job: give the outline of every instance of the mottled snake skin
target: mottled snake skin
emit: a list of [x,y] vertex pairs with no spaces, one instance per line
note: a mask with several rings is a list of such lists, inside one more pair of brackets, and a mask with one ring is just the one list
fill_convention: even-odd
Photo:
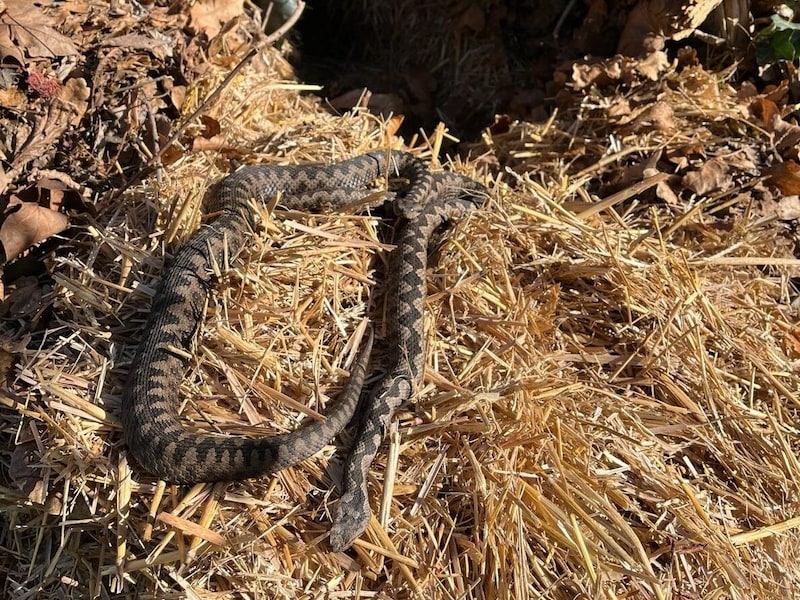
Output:
[[406,152],[371,152],[333,165],[248,166],[219,181],[209,200],[206,210],[220,214],[180,249],[164,276],[130,371],[123,398],[121,414],[128,449],[144,470],[175,483],[245,479],[269,474],[302,461],[319,451],[348,424],[355,414],[370,355],[372,339],[366,340],[353,366],[348,383],[322,422],[309,420],[291,433],[262,437],[224,436],[196,432],[184,425],[179,416],[180,386],[186,367],[185,352],[190,349],[203,317],[206,300],[225,262],[233,259],[245,246],[258,222],[250,202],[266,203],[280,193],[283,207],[300,210],[333,210],[360,199],[377,178],[399,174],[411,180],[407,192],[394,203],[399,216],[395,249],[390,253],[388,270],[389,318],[386,341],[389,352],[383,369],[386,374],[360,409],[356,437],[344,467],[343,493],[330,535],[331,548],[338,550],[348,547],[367,527],[370,512],[365,483],[368,471],[396,409],[408,399],[422,375],[424,365],[423,314],[426,286],[427,247],[431,233],[439,226],[475,208],[486,189],[470,179],[450,173],[430,173],[420,161]]

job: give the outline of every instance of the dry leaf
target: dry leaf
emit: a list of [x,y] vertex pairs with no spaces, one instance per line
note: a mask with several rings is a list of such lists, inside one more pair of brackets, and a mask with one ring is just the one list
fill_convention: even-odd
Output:
[[403,75],[403,83],[408,90],[410,96],[415,101],[420,102],[431,103],[437,87],[437,79],[428,69],[420,68],[415,68],[405,72]]
[[795,195],[780,198],[777,202],[775,213],[779,220],[790,221],[800,219],[800,196]]
[[[173,144],[164,150],[161,151],[160,156],[161,164],[166,166],[174,163],[185,155],[185,153],[181,146]],[[166,144],[168,139],[167,136],[161,135],[159,137],[159,147],[162,148]],[[192,144],[193,150],[198,151],[194,147],[195,143],[204,138],[195,138]]]
[[661,73],[668,69],[670,65],[670,61],[668,55],[662,51],[655,51],[638,61],[637,66],[638,72],[652,81],[658,81]]
[[373,93],[369,100],[368,107],[371,113],[378,115],[383,119],[387,119],[394,115],[402,114],[406,112],[406,105],[402,98],[398,95],[393,93]]
[[352,90],[329,100],[329,104],[338,111],[348,111],[358,107],[367,108],[371,113],[379,115],[385,119],[393,115],[397,115],[406,112],[406,105],[400,96],[396,94],[386,93],[373,93],[366,89],[362,88]]
[[606,113],[609,118],[618,118],[620,122],[624,123],[630,116],[632,109],[629,100],[623,97],[620,97],[609,106]]
[[780,120],[780,111],[774,102],[761,96],[749,104],[749,110],[758,125],[770,131],[773,131],[776,119]]
[[798,146],[800,143],[800,127],[794,124],[780,118],[774,122],[774,141],[776,149],[780,152],[781,156],[786,159],[798,157]]
[[160,60],[171,57],[173,53],[173,41],[168,38],[158,39],[149,35],[133,34],[127,34],[105,39],[101,42],[102,46],[111,47],[109,46],[131,49],[137,49],[149,51],[155,57]]
[[676,206],[680,204],[680,200],[666,181],[662,181],[656,185],[655,192],[657,197],[669,205]]
[[70,120],[70,124],[75,125],[79,124],[88,107],[88,100],[90,96],[90,90],[86,82],[83,78],[70,78],[64,85],[58,95],[59,99],[69,106],[73,110],[73,114]]
[[83,213],[96,214],[94,204],[86,201],[81,192],[81,185],[76,182],[67,174],[54,170],[43,169],[37,172],[38,178],[34,186],[18,193],[18,197],[26,202],[32,202],[52,210],[75,210]]
[[[775,101],[768,97],[762,96],[752,101],[748,106],[751,119],[759,126],[773,133],[775,146],[784,159],[798,158],[798,144],[800,144],[800,127],[783,119],[779,108]],[[784,86],[779,86],[778,90],[772,91],[781,95]]]
[[52,58],[60,56],[77,55],[78,51],[71,40],[58,32],[50,26],[50,19],[33,3],[26,0],[5,0],[5,10],[0,13],[0,56],[13,58],[21,64],[25,63],[23,56],[30,58]]
[[687,173],[682,179],[683,186],[688,189],[701,196],[705,195],[713,191],[725,189],[732,185],[729,175],[729,169],[726,163],[716,157],[707,161],[697,170]]
[[24,250],[41,241],[66,229],[69,224],[66,215],[49,209],[41,207],[34,203],[20,201],[16,196],[12,196],[6,209],[4,219],[0,227],[0,244],[2,244],[2,262],[6,262],[20,255]]
[[72,118],[73,108],[67,103],[57,98],[53,98],[48,107],[47,115],[36,118],[34,127],[17,155],[12,162],[12,167],[19,170],[30,161],[43,155],[58,139],[70,124]]
[[690,163],[690,159],[695,158],[701,158],[705,159],[707,156],[705,147],[698,143],[693,143],[677,147],[667,151],[666,156],[668,161],[675,165],[675,172],[681,172],[687,169]]
[[761,162],[753,148],[747,145],[736,151],[728,153],[719,158],[725,161],[725,164],[729,167],[756,177],[761,174],[760,168],[755,164]]
[[216,36],[221,30],[223,24],[240,15],[243,11],[243,0],[200,0],[193,5],[190,10],[190,22],[191,26],[196,32],[205,34],[210,39]]
[[[229,151],[231,147],[230,143],[222,136],[219,135],[208,138],[201,136],[193,139],[191,148],[193,152],[204,152],[209,151],[218,152]],[[172,156],[167,156],[168,152],[162,155],[162,164],[171,164],[183,154],[176,154],[174,160]]]
[[661,100],[649,106],[644,113],[637,117],[633,124],[636,131],[654,129],[661,132],[671,132],[675,130],[677,126],[674,119],[674,112],[671,106]]
[[[8,475],[17,489],[31,501],[38,504],[44,504],[47,499],[41,472],[39,465],[40,455],[41,431],[35,428],[40,426],[31,418],[25,417],[20,428],[20,432],[10,457]],[[2,377],[9,381],[11,369],[16,361],[16,356],[5,347],[0,352],[0,365],[2,365]]]
[[329,105],[338,111],[348,111],[357,107],[366,108],[373,93],[365,88],[359,88],[353,89],[328,100]]
[[0,88],[0,106],[13,109],[19,109],[27,104],[27,99],[24,93],[15,88]]
[[681,3],[670,0],[640,0],[630,12],[618,44],[618,52],[634,56],[663,48],[664,39],[681,40],[690,35],[723,0],[685,0]]
[[593,85],[603,87],[618,79],[618,71],[615,71],[612,66],[600,63],[590,64],[581,64],[575,63],[572,67],[572,76],[573,88],[577,90],[581,90]]
[[795,328],[787,332],[786,340],[788,343],[795,356],[795,357],[800,356],[800,328]]
[[592,85],[602,87],[617,82],[622,82],[629,85],[639,80],[643,77],[655,81],[660,77],[662,72],[669,67],[669,61],[667,55],[662,52],[655,52],[642,59],[636,59],[625,56],[617,56],[590,64],[572,64],[572,71],[573,86],[577,91]]
[[172,81],[169,79],[165,81],[165,87],[169,92],[169,96],[173,107],[179,111],[182,107],[186,97],[187,87],[183,85],[173,85]]
[[779,163],[765,170],[766,178],[766,183],[779,189],[782,194],[787,196],[800,195],[800,166],[791,159],[782,163]]

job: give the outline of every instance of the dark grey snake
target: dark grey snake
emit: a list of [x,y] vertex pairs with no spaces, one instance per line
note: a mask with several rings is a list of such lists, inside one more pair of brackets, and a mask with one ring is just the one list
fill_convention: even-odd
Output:
[[186,366],[185,350],[190,349],[203,317],[205,304],[222,264],[236,256],[245,246],[257,223],[250,201],[265,203],[281,193],[281,205],[298,210],[332,210],[362,198],[376,179],[397,173],[411,180],[406,193],[395,200],[395,209],[399,214],[394,251],[389,256],[387,293],[389,297],[385,374],[359,412],[357,433],[344,467],[343,492],[330,534],[331,548],[346,549],[367,527],[370,511],[366,490],[366,475],[397,407],[407,400],[422,376],[424,365],[423,311],[426,292],[425,275],[429,238],[437,228],[475,208],[486,188],[468,178],[447,172],[433,174],[410,153],[371,152],[333,165],[253,166],[243,168],[218,182],[206,209],[219,215],[180,249],[164,275],[130,371],[122,403],[122,422],[129,450],[143,469],[164,479],[179,483],[237,480],[266,475],[298,463],[319,451],[348,424],[357,409],[371,350],[371,335],[360,351],[343,392],[327,413],[324,421],[308,421],[291,433],[265,437],[221,436],[195,432],[182,423],[179,414],[181,383]]

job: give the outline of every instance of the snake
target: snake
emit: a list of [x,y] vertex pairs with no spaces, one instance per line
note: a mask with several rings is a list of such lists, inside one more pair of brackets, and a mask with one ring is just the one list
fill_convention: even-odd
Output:
[[[226,176],[214,186],[203,207],[213,218],[180,247],[163,273],[124,387],[121,405],[121,420],[128,451],[142,469],[164,480],[180,484],[243,480],[266,476],[301,462],[317,453],[353,421],[356,431],[343,467],[342,490],[329,535],[332,550],[346,550],[364,531],[371,520],[366,477],[396,410],[409,399],[422,378],[425,360],[423,317],[426,289],[427,251],[432,234],[443,225],[460,219],[480,205],[487,189],[469,177],[446,171],[433,172],[418,158],[409,152],[380,150],[331,164],[248,165]],[[339,210],[364,198],[377,180],[397,176],[409,182],[403,193],[385,192],[397,217],[394,245],[386,264],[387,321],[384,340],[387,350],[380,377],[370,393],[362,395],[372,348],[372,328],[354,359],[347,383],[321,420],[306,419],[293,431],[271,436],[220,435],[197,431],[180,418],[181,386],[193,343],[203,322],[207,298],[217,284],[224,265],[242,252],[259,224],[259,211],[253,209],[254,201],[266,206],[277,197],[286,209],[313,212]]]

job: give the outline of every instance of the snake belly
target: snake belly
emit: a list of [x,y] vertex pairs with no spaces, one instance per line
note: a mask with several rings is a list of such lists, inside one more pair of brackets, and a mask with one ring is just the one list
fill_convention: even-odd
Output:
[[[293,210],[332,211],[360,199],[375,180],[397,172],[412,181],[402,200],[400,236],[389,260],[388,291],[393,310],[402,318],[390,320],[386,344],[396,350],[390,354],[384,376],[364,409],[356,439],[345,466],[344,494],[335,523],[332,547],[345,548],[363,531],[370,517],[366,493],[366,475],[389,422],[397,407],[408,398],[422,371],[424,360],[422,311],[426,292],[424,279],[429,235],[435,227],[475,206],[477,196],[483,188],[472,180],[448,173],[432,175],[418,159],[405,152],[372,152],[332,165],[248,166],[219,181],[205,208],[219,216],[197,232],[176,254],[155,295],[143,337],[136,352],[123,394],[121,416],[127,447],[142,469],[174,483],[239,480],[266,475],[298,463],[318,452],[349,423],[357,408],[371,349],[371,336],[361,348],[345,388],[327,412],[324,422],[308,420],[297,429],[286,434],[259,437],[223,436],[197,432],[184,425],[179,417],[180,386],[186,367],[186,356],[201,325],[207,298],[223,265],[236,256],[246,245],[258,222],[250,202],[266,203],[281,192],[281,205]],[[351,510],[343,505],[349,493]]]

